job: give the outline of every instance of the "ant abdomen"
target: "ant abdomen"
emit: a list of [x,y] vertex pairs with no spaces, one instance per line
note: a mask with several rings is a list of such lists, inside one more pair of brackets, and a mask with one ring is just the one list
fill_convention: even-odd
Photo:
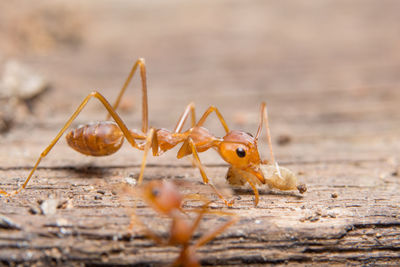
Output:
[[70,131],[66,136],[67,142],[70,147],[79,152],[86,155],[95,156],[104,156],[112,154],[116,152],[120,148],[123,143],[124,138],[122,132],[115,122],[109,121],[104,121],[83,125]]

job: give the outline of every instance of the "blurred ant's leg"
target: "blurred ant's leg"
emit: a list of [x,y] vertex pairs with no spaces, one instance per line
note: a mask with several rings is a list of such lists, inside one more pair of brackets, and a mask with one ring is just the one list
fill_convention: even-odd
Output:
[[[181,266],[185,264],[185,262],[187,266],[188,262],[193,263],[194,262],[189,259],[194,259],[194,254],[197,247],[198,247],[198,241],[194,246],[189,246],[189,244],[187,243],[183,244],[180,255],[175,261],[172,266]],[[210,202],[208,200],[202,207],[199,211],[195,211],[199,214],[198,215],[192,224],[190,229],[188,233],[187,234],[188,236],[193,237],[194,233],[198,227],[202,218],[203,218],[204,214],[207,213]],[[207,240],[204,242],[206,242],[214,238],[219,233],[224,231],[224,229],[217,229],[220,230],[218,233],[213,232],[212,235],[208,235],[206,236]],[[199,245],[200,247],[202,244]]]
[[142,183],[143,179],[144,169],[145,169],[148,152],[152,147],[153,155],[157,155],[158,149],[158,143],[157,134],[154,128],[151,128],[148,133],[147,136],[145,146],[144,144],[143,154],[140,173],[139,175],[138,182],[139,186]]
[[195,104],[192,102],[188,104],[180,118],[174,130],[174,133],[180,133],[185,122],[190,113],[191,116],[191,128],[193,128],[196,124],[195,108]]
[[260,136],[263,124],[264,123],[265,124],[267,141],[268,143],[271,160],[271,164],[275,164],[275,159],[272,147],[272,143],[271,139],[270,130],[269,124],[267,111],[267,107],[265,102],[262,102],[261,107],[261,113],[259,126],[256,134],[255,139],[258,140],[259,136]]
[[190,230],[190,236],[194,236],[193,235],[195,231],[198,227],[202,218],[208,209],[210,202],[205,202],[207,203],[203,204],[201,209],[198,213],[198,215],[194,222],[193,223]]
[[144,230],[146,236],[150,238],[156,243],[160,245],[166,245],[167,243],[166,241],[161,238],[151,230],[147,226],[147,225],[140,220],[139,219],[134,211],[131,215],[131,218],[130,223],[128,227],[128,231],[130,234],[135,226],[136,225],[140,225]]
[[[203,205],[211,202],[208,198],[203,195],[197,193],[193,193],[191,194],[187,194],[183,195],[183,199],[182,203],[185,201],[193,200],[196,201],[200,201],[204,203]],[[189,217],[189,214],[187,213],[194,212],[199,212],[199,209],[197,208],[192,209],[184,208],[182,207],[186,205],[186,204],[187,203],[183,204],[178,208],[182,213],[188,217]]]
[[213,184],[209,183],[209,180],[206,174],[203,166],[200,160],[195,144],[191,138],[188,138],[188,143],[191,149],[195,162],[195,163],[199,170],[203,179],[203,181],[204,183],[209,185],[218,196],[221,200],[223,200],[226,205],[230,207],[231,206],[233,205],[233,201],[235,200],[232,200],[228,202],[223,196],[216,188]]
[[202,205],[201,209],[197,209],[189,210],[187,211],[193,212],[197,212],[198,214],[197,218],[196,219],[193,223],[191,229],[191,234],[195,233],[194,232],[197,228],[204,214],[216,214],[224,216],[228,216],[235,217],[236,215],[235,213],[222,211],[218,210],[211,210],[209,209],[209,205],[211,202],[212,201],[207,201]]
[[238,221],[238,217],[234,214],[227,214],[233,217],[230,220],[213,231],[201,237],[193,246],[195,248],[197,248],[205,244],[216,237],[217,236],[225,231],[225,230]]
[[[122,97],[126,89],[130,83],[136,71],[138,66],[139,66],[142,85],[142,131],[143,133],[147,133],[148,129],[148,107],[147,90],[146,69],[145,65],[145,61],[143,58],[139,58],[135,63],[132,68],[122,88],[121,89],[119,94],[113,106],[113,108],[115,111],[118,107],[120,103]],[[108,114],[106,118],[106,120],[110,119],[110,114]]]
[[195,193],[191,193],[193,194],[189,194],[183,195],[183,199],[192,200],[196,200],[200,201],[204,203],[207,203],[211,201],[206,197],[203,195]]
[[111,115],[123,133],[125,137],[132,146],[138,148],[137,144],[131,135],[125,124],[106,99],[98,92],[94,91],[87,96],[68,120],[56,136],[46,148],[40,155],[25,181],[22,186],[15,191],[15,192],[10,194],[0,189],[0,194],[6,195],[8,196],[18,194],[21,190],[25,188],[33,175],[42,159],[47,155],[75,119],[86,105],[92,97],[97,98],[104,106]]
[[223,127],[227,134],[230,131],[225,120],[222,115],[219,111],[215,106],[210,106],[205,112],[198,122],[197,122],[196,126],[202,126],[209,115],[214,111],[216,114]]

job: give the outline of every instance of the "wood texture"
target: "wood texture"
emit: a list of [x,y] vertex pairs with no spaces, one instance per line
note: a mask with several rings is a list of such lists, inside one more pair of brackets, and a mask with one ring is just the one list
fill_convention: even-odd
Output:
[[[218,106],[232,129],[245,129],[253,134],[257,130],[260,101],[267,101],[276,158],[281,165],[294,171],[309,189],[304,195],[261,188],[259,207],[253,207],[253,194],[250,188],[230,190],[224,180],[228,166],[212,151],[200,155],[212,180],[237,200],[233,209],[240,217],[240,221],[197,252],[203,265],[313,264],[396,265],[400,264],[400,158],[400,117],[398,107],[400,101],[398,11],[400,7],[397,1],[376,2],[372,1],[312,1],[291,3],[226,1],[193,3],[155,1],[150,4],[118,0],[111,6],[102,0],[85,3],[63,1],[57,4],[40,2],[15,9],[15,4],[4,4],[1,14],[2,62],[14,58],[30,66],[52,81],[52,89],[33,102],[33,113],[18,117],[9,132],[0,136],[0,185],[10,191],[23,181],[36,159],[84,97],[93,89],[101,91],[112,102],[137,57],[145,57],[148,69],[150,125],[172,129],[188,102],[195,101],[198,116],[211,104]],[[178,248],[156,246],[137,228],[131,238],[127,232],[130,211],[137,202],[139,216],[159,233],[166,235],[166,219],[157,216],[137,198],[120,194],[117,187],[139,173],[141,152],[132,150],[126,142],[120,151],[106,158],[92,158],[81,155],[69,148],[63,138],[43,161],[27,189],[13,198],[0,197],[0,265],[72,266],[151,265],[168,265],[178,256]],[[169,179],[177,182],[183,193],[200,193],[217,200],[211,190],[201,183],[201,176],[187,159],[176,160],[176,149],[158,158],[150,157],[144,180]],[[130,127],[141,129],[138,87],[127,93],[120,115]],[[90,103],[74,125],[102,119],[107,114],[98,104]],[[209,214],[203,221],[195,238],[225,220]],[[67,18],[75,28],[68,28],[61,19],[51,20],[62,33],[56,34],[46,26],[49,13]],[[205,125],[219,136],[224,132],[215,118]],[[27,24],[41,29],[50,39],[40,39],[36,28],[18,26]],[[225,210],[221,202],[216,201],[211,208]],[[268,157],[264,139],[260,151]]]

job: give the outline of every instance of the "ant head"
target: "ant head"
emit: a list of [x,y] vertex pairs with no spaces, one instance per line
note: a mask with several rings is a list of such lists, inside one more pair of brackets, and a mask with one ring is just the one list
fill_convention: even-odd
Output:
[[260,169],[260,164],[261,162],[257,146],[257,138],[254,138],[251,134],[241,131],[230,131],[218,144],[218,151],[222,158],[232,166],[237,169],[247,172],[251,173],[257,177],[261,183],[265,183],[264,176]]
[[181,204],[182,200],[182,196],[179,192],[174,184],[163,180],[164,181],[152,181],[144,185],[142,191],[144,200],[156,210],[161,213],[168,214],[174,210],[180,209]]
[[236,167],[240,169],[244,169],[251,166],[255,166],[260,164],[260,158],[257,147],[257,140],[250,134],[245,132],[239,131],[232,131],[227,134],[219,144],[219,152],[222,158],[231,165]]

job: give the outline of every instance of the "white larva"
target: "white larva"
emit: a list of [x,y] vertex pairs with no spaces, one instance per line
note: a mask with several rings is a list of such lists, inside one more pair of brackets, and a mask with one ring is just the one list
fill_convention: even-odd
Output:
[[[277,189],[285,191],[292,190],[297,190],[301,193],[304,193],[307,189],[305,184],[299,184],[297,176],[293,172],[287,168],[278,166],[278,165],[261,164],[260,167],[261,170],[265,179],[265,183],[271,188]],[[247,183],[245,182],[250,182],[256,185],[262,185],[261,181],[254,175],[252,173],[231,167],[230,167],[227,173],[226,178],[231,185],[236,186],[241,186]]]

